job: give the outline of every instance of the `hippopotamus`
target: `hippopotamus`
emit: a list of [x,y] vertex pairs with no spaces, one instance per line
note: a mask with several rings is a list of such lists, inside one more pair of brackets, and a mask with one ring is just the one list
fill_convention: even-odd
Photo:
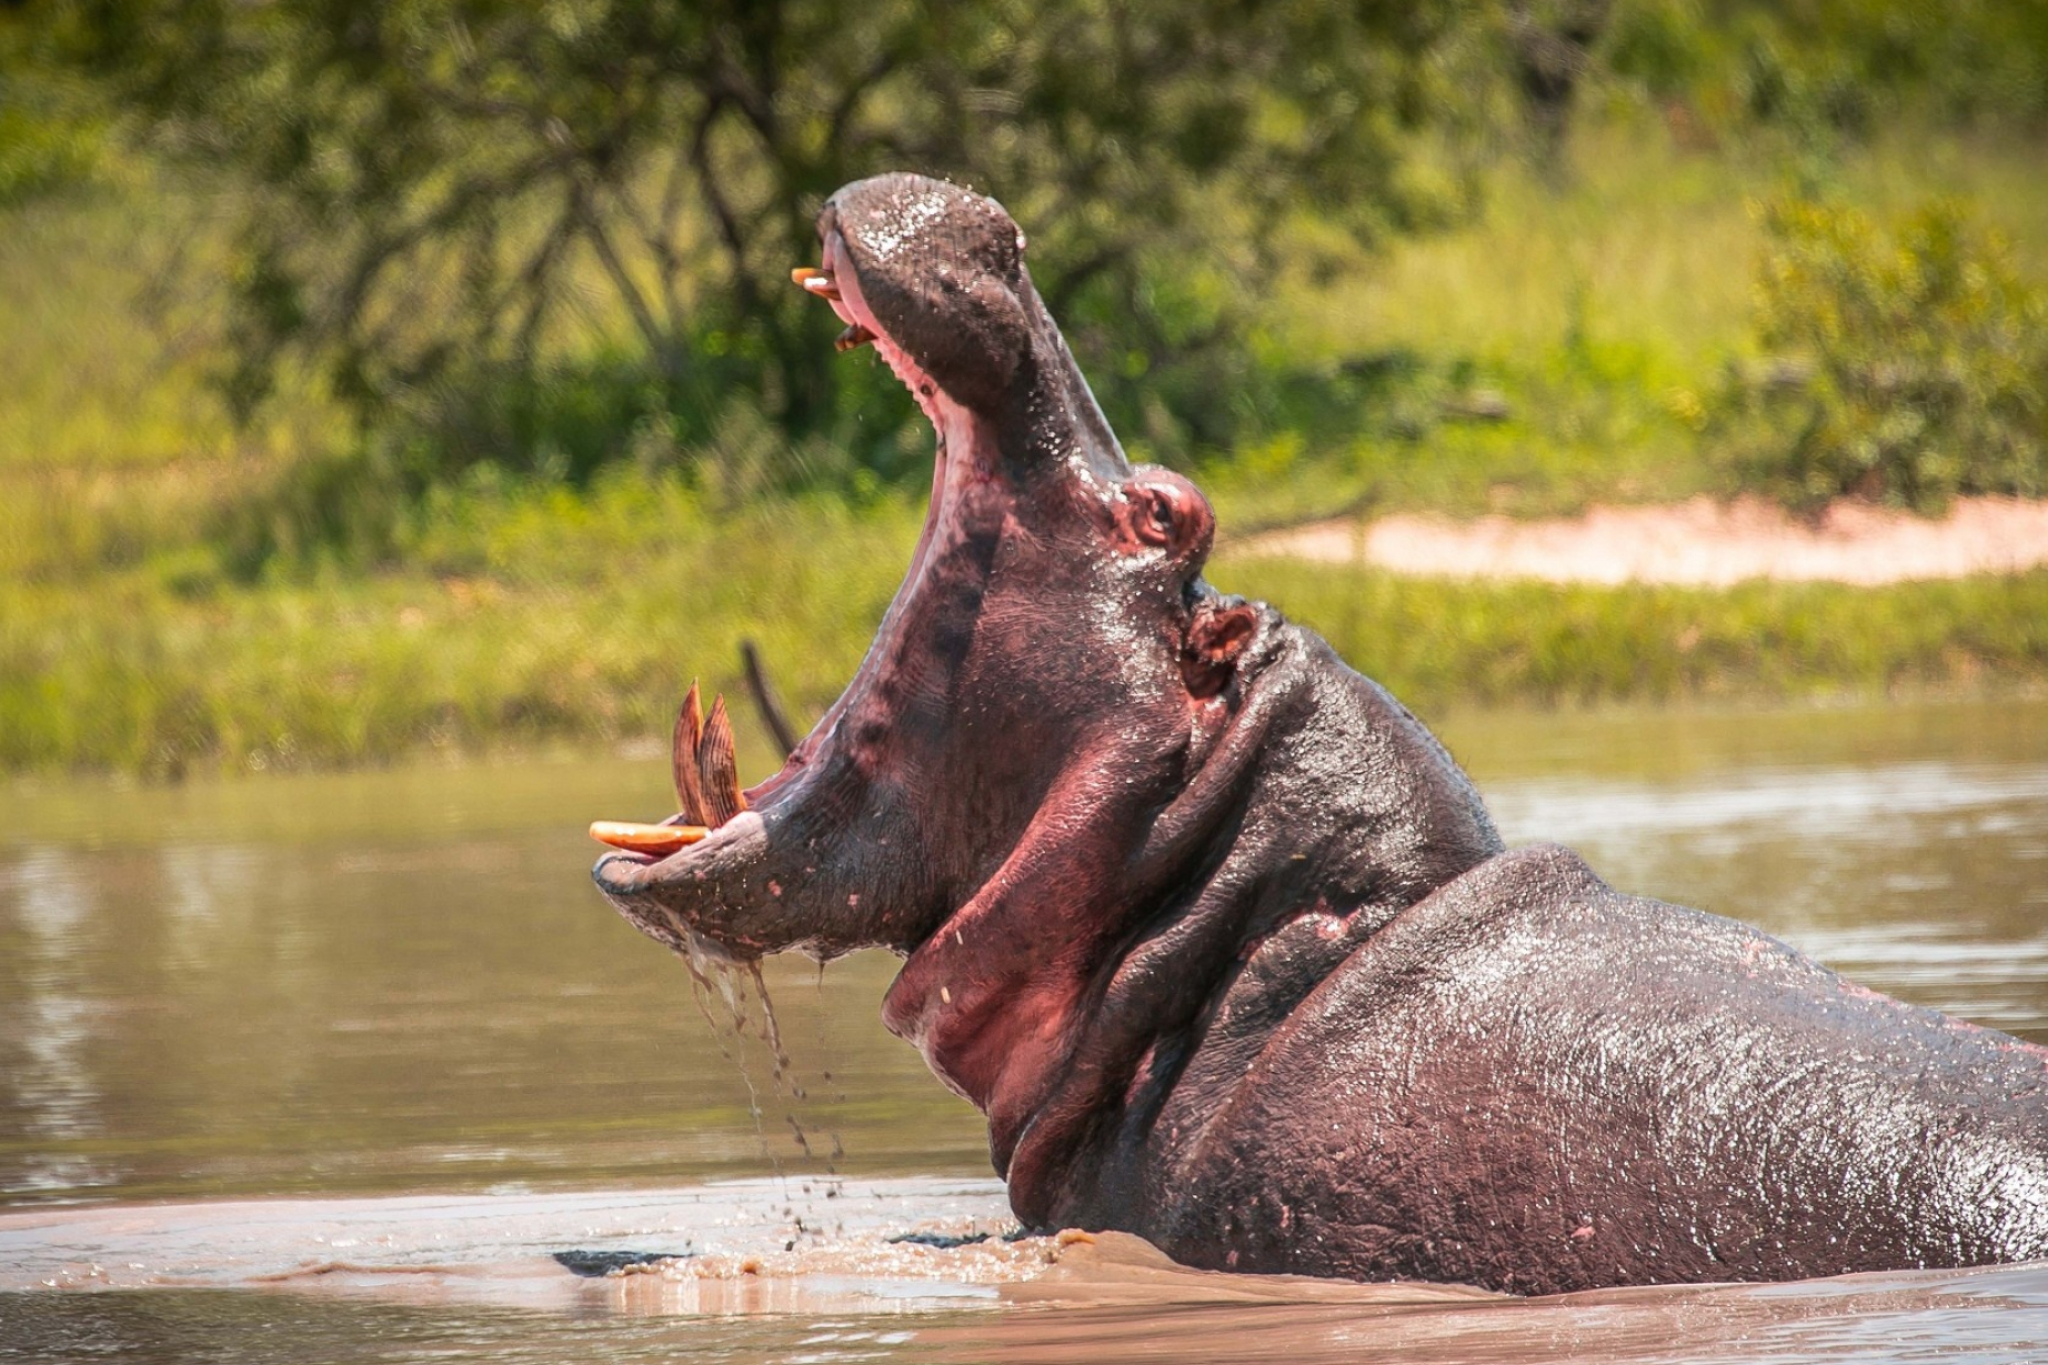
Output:
[[1220,592],[1202,576],[1216,527],[1210,504],[1182,474],[1129,463],[1031,281],[1022,232],[998,203],[947,182],[898,173],[847,185],[821,209],[822,266],[796,272],[906,384],[937,433],[931,503],[907,573],[855,678],[774,775],[743,793],[731,777],[729,730],[686,716],[676,754],[683,813],[709,832],[670,855],[610,852],[592,873],[610,903],[655,940],[747,960],[788,948],[828,957],[878,945],[906,959],[882,1006],[887,1028],[918,1047],[937,1078],[987,1114],[993,1163],[1027,1227],[1130,1231],[1196,1268],[1460,1282],[1527,1295],[1638,1283],[1784,1279],[1902,1267],[1954,1267],[2048,1256],[2048,1050],[1865,990],[1744,923],[1615,891],[1564,847],[1505,848],[1472,781],[1412,712],[1273,607]]

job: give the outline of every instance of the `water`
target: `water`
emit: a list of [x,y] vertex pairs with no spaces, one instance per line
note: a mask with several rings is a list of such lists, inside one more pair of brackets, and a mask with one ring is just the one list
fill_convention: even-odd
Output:
[[[412,1360],[472,1352],[510,1359],[1088,1359],[1155,1351],[1181,1358],[1344,1358],[1370,1347],[1410,1359],[1788,1359],[1827,1354],[1883,1359],[2029,1359],[2048,1336],[2048,1276],[2031,1269],[1768,1289],[1656,1291],[1548,1305],[1194,1304],[1214,1288],[1129,1291],[1129,1268],[1080,1270],[1079,1304],[1018,1303],[971,1248],[935,1250],[938,1279],[909,1280],[882,1237],[918,1227],[996,1229],[1005,1217],[979,1117],[940,1087],[876,1016],[894,959],[863,954],[820,971],[799,958],[765,964],[788,1073],[779,1081],[763,1031],[724,1037],[695,1007],[684,968],[612,914],[587,884],[587,820],[664,814],[665,764],[653,755],[132,789],[99,782],[43,782],[0,790],[0,1203],[0,1281],[130,1285],[168,1279],[179,1235],[217,1247],[228,1227],[257,1250],[240,1263],[190,1261],[181,1287],[88,1294],[0,1293],[0,1358],[72,1358],[131,1345],[137,1358]],[[1454,717],[1440,729],[1483,786],[1508,838],[1567,842],[1619,887],[1747,918],[1876,988],[2048,1042],[2048,702],[1743,714]],[[690,1250],[799,1257],[757,1282],[784,1286],[778,1315],[706,1313],[703,1293],[573,1278],[542,1253],[594,1241],[645,1251],[653,1235],[691,1238]],[[391,1218],[444,1264],[431,1294],[418,1272],[326,1271],[312,1294],[222,1288],[307,1263],[309,1219],[349,1235],[368,1219],[395,1257]],[[245,1204],[154,1211],[162,1257],[141,1260],[134,1202],[259,1196],[316,1196],[257,1237]],[[125,1223],[84,1225],[114,1200]]]

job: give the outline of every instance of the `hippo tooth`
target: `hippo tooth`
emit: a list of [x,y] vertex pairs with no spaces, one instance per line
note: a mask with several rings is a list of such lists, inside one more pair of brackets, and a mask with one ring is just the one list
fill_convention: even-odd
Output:
[[874,333],[858,322],[850,325],[835,339],[835,349],[841,352],[852,350],[874,339]]
[[791,279],[809,293],[837,302],[840,296],[831,272],[815,267],[798,267],[791,270]]

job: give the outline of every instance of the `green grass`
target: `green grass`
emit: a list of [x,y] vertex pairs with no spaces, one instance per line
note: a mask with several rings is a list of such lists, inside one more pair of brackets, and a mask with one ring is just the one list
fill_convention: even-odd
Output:
[[[381,559],[316,546],[245,575],[221,544],[224,527],[264,515],[275,480],[349,450],[349,434],[314,393],[292,394],[256,431],[234,431],[204,388],[222,353],[202,292],[148,323],[132,306],[152,281],[167,214],[199,225],[195,260],[205,258],[205,222],[128,182],[8,210],[0,232],[0,583],[0,770],[91,768],[144,773],[376,763],[424,751],[618,743],[663,734],[689,678],[737,691],[737,640],[756,637],[796,710],[820,711],[855,668],[914,541],[922,492],[739,500],[622,465],[584,494],[541,482],[467,481],[402,518]],[[1759,229],[1744,199],[1776,190],[1774,175],[1736,154],[1682,151],[1656,126],[1622,119],[1584,134],[1575,186],[1560,196],[1533,178],[1504,177],[1482,222],[1403,245],[1355,276],[1291,285],[1265,347],[1310,365],[1379,357],[1391,377],[1361,399],[1354,436],[1320,444],[1284,431],[1197,471],[1228,530],[1352,505],[1533,514],[1572,510],[1594,500],[1660,501],[1729,487],[1694,404],[1746,350]],[[1327,634],[1344,655],[1418,708],[2039,688],[2048,682],[2048,573],[1876,589],[1756,583],[1725,591],[1433,582],[1359,569],[1223,559],[1211,574],[1222,588],[1267,598]],[[2048,192],[2028,147],[1901,137],[1843,163],[1840,193],[1881,212],[1960,190],[2016,239],[2023,269],[2048,276]],[[1456,420],[1443,408],[1479,388],[1505,396],[1506,421]],[[342,478],[330,496],[374,509],[389,492]],[[742,706],[750,766],[766,759]]]
[[[195,770],[324,766],[562,742],[601,745],[664,734],[688,680],[738,693],[737,640],[756,637],[796,711],[816,715],[852,674],[907,560],[920,509],[893,497],[858,510],[824,499],[778,501],[719,518],[680,483],[618,476],[585,498],[540,488],[464,498],[412,541],[407,570],[366,576],[317,573],[252,589],[140,567],[81,584],[6,584],[0,599],[0,768],[104,768],[167,776]],[[1219,564],[1213,576],[1223,588],[1266,598],[1327,635],[1345,657],[1421,709],[1526,701],[1555,704],[1970,690],[2036,684],[2048,676],[2048,573],[1876,589],[1758,583],[1726,591],[1455,583],[1399,578],[1369,570],[1254,560]],[[739,707],[751,771],[768,756],[747,706]]]
[[1358,569],[1260,559],[1218,570],[1219,584],[1278,604],[1293,618],[1322,632],[1347,660],[1418,709],[1533,703],[1561,706],[1768,699],[1830,699],[1976,692],[2038,685],[2048,678],[2048,572],[1861,588],[1833,584],[1753,582],[1723,590],[1631,585],[1619,587],[1410,579]]
[[550,489],[464,499],[413,540],[408,569],[363,576],[322,571],[253,588],[151,564],[76,584],[0,584],[0,768],[98,767],[174,775],[198,767],[290,767],[382,761],[424,749],[477,749],[569,739],[601,742],[665,733],[689,678],[702,673],[707,688],[738,690],[738,639],[756,638],[796,704],[817,710],[851,674],[902,571],[921,511],[894,499],[857,511],[825,501],[790,501],[715,519],[679,483],[619,477],[585,498]]

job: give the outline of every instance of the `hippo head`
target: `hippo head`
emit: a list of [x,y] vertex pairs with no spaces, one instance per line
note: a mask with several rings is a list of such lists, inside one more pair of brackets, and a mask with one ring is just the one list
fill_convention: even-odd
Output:
[[1022,232],[999,205],[950,183],[892,174],[844,187],[820,213],[823,268],[795,273],[848,323],[842,349],[870,342],[929,416],[938,438],[930,508],[907,573],[854,680],[777,773],[713,813],[707,837],[665,858],[613,852],[595,866],[595,882],[628,920],[674,948],[703,939],[742,959],[794,947],[822,957],[882,945],[909,958],[885,1003],[886,1024],[918,1045],[940,1078],[989,1113],[997,1168],[1007,1169],[1024,1131],[1100,1104],[1061,1093],[1127,1086],[1168,1033],[1215,1006],[1215,988],[1278,930],[1275,894],[1247,893],[1233,867],[1265,886],[1319,876],[1329,885],[1300,900],[1330,920],[1311,938],[1336,943],[1359,906],[1412,898],[1447,874],[1433,862],[1470,863],[1492,836],[1460,827],[1450,858],[1330,857],[1328,799],[1315,782],[1314,725],[1280,725],[1304,750],[1277,767],[1308,770],[1278,806],[1253,799],[1277,715],[1304,714],[1300,686],[1261,691],[1257,678],[1305,646],[1270,610],[1217,594],[1200,576],[1215,530],[1210,505],[1184,477],[1128,463],[1029,278]]

